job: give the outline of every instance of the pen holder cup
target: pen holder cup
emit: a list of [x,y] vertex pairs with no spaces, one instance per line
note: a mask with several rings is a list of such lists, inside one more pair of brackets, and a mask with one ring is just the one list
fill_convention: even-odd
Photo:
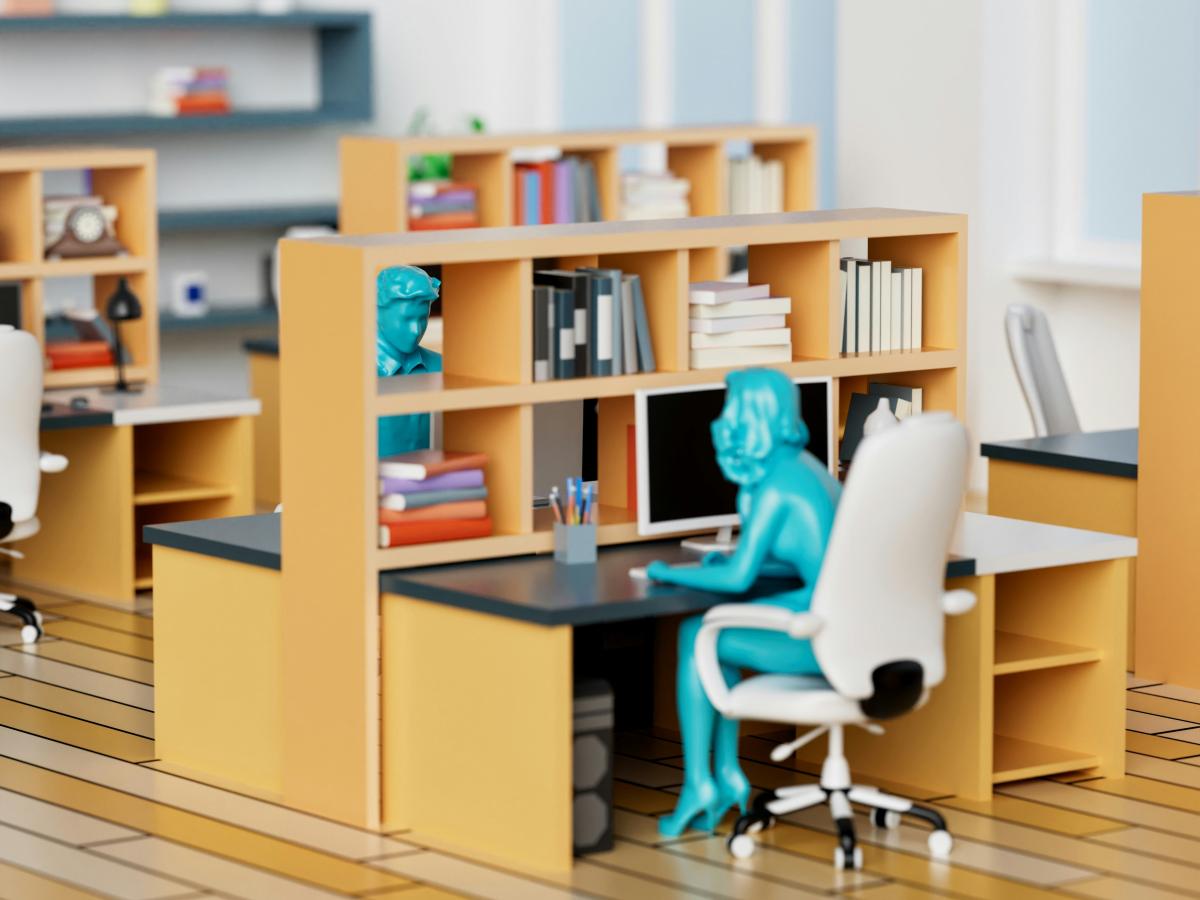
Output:
[[554,527],[554,557],[556,562],[564,564],[594,564],[597,559],[597,541],[595,524],[568,525],[555,522]]

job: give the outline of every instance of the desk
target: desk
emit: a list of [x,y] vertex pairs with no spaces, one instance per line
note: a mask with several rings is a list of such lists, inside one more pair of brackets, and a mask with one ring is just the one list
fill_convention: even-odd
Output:
[[[597,567],[560,568],[547,555],[387,572],[381,575],[382,743],[382,818],[385,829],[409,828],[436,844],[521,868],[563,871],[571,863],[571,697],[575,630],[644,618],[656,622],[656,723],[673,722],[674,632],[680,617],[739,598],[630,580],[627,570],[656,558],[679,559],[685,555],[675,540],[601,549]],[[1111,777],[1124,773],[1124,631],[1129,561],[1137,546],[1131,538],[966,513],[947,572],[951,584],[977,593],[976,610],[947,622],[948,677],[921,711],[890,724],[888,736],[848,735],[855,772],[974,799],[989,798],[994,783],[1082,769]],[[145,539],[156,545],[157,751],[165,766],[216,783],[242,785],[283,802],[279,644],[280,588],[279,517],[255,517],[148,527]],[[214,672],[212,647],[220,645],[222,665]],[[336,605],[331,597],[331,628],[336,626]]]
[[[67,470],[41,479],[39,506],[40,532],[21,545],[25,558],[12,563],[13,578],[32,586],[132,607],[137,590],[151,586],[151,553],[137,536],[146,523],[244,514],[253,510],[250,418],[260,411],[256,399],[227,398],[161,385],[147,385],[139,394],[110,394],[95,388],[48,391],[44,400],[52,406],[42,417],[41,449],[69,457]],[[69,401],[80,396],[88,400],[86,408],[72,408]]]
[[[1137,535],[1138,429],[1111,430],[982,444],[981,454],[988,459],[988,510],[990,514],[1129,536]],[[1131,565],[1127,653],[1129,670],[1134,669],[1136,567]]]

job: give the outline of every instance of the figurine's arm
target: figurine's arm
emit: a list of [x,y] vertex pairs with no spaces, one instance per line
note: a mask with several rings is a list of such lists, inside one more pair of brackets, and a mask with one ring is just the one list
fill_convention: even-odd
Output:
[[660,561],[653,562],[646,571],[652,580],[705,590],[735,593],[747,591],[759,575],[777,533],[785,517],[785,508],[773,491],[766,491],[757,499],[750,521],[744,524],[736,549],[724,563],[698,567],[672,567]]

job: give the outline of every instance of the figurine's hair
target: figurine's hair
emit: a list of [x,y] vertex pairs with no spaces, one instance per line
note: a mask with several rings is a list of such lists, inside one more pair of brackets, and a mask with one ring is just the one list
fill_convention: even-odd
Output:
[[806,447],[811,436],[800,414],[799,391],[790,379],[782,373],[772,369],[747,369],[729,373],[726,378],[727,390],[726,409],[737,424],[746,428],[744,455],[756,459],[764,459],[778,445],[794,445],[798,450]]
[[385,307],[395,302],[417,301],[431,303],[438,298],[440,281],[419,268],[411,266],[394,266],[383,269],[377,277],[377,307]]

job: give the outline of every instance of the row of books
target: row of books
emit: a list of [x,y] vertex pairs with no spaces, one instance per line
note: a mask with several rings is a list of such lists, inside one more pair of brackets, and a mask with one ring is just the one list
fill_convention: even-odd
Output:
[[784,208],[783,200],[784,192],[783,165],[780,160],[763,160],[756,155],[731,159],[729,163],[728,208],[731,214],[742,214],[782,212]]
[[595,167],[591,161],[580,157],[567,155],[560,159],[515,164],[514,207],[513,222],[520,225],[549,224],[601,221],[602,215]]
[[408,193],[409,208],[408,213],[409,230],[415,231],[475,227],[479,225],[477,186],[473,184],[443,180],[423,180],[410,183]]
[[910,416],[920,415],[923,411],[923,388],[917,387],[870,382],[866,394],[852,393],[848,409],[845,426],[839,447],[839,461],[844,464],[850,462],[862,438],[867,417],[877,409],[880,399],[886,398],[893,414],[901,420]]
[[[74,369],[113,365],[112,334],[109,325],[94,308],[74,309],[45,317],[45,356],[47,368],[53,370]],[[125,362],[129,361],[128,351],[124,351]]]
[[791,308],[790,297],[772,297],[769,284],[745,284],[734,282],[708,281],[689,284],[689,366],[694,369],[790,362],[792,357],[791,333],[786,320]]
[[169,66],[158,69],[151,79],[149,110],[152,115],[164,117],[199,115],[228,114],[231,108],[228,86],[228,70],[224,67]]
[[631,172],[623,174],[620,181],[620,218],[627,220],[641,220],[682,218],[690,216],[690,205],[689,201],[690,183],[688,179],[677,177],[671,173],[659,174]]
[[585,267],[573,270],[540,270],[534,273],[534,380],[539,381],[652,372],[657,370],[642,285],[638,275],[625,273],[618,269]]
[[920,350],[923,345],[923,270],[918,267],[893,266],[892,262],[845,257],[841,259],[842,353],[855,353]]
[[379,541],[382,548],[440,541],[465,539],[489,536],[492,532],[492,523],[487,511],[485,478],[486,454],[437,450],[419,450],[382,458],[379,463]]

